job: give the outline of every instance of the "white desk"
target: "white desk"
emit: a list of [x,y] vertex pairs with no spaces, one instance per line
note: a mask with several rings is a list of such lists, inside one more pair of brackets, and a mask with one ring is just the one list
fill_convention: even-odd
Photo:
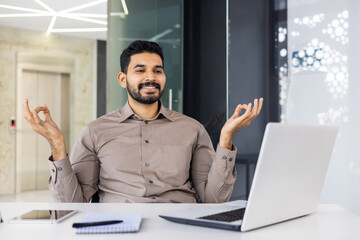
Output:
[[[268,240],[294,239],[309,240],[316,239],[333,240],[345,240],[360,239],[360,218],[348,211],[336,205],[320,205],[315,213],[311,215],[244,233],[224,230],[207,228],[173,223],[158,217],[159,214],[167,213],[172,211],[194,207],[194,204],[130,204],[96,203],[83,204],[73,203],[60,204],[58,203],[0,203],[0,211],[5,222],[0,224],[0,239],[3,240],[40,240],[59,239],[63,240],[74,239],[137,239],[148,240],[150,239],[189,240],[193,239],[200,240],[204,239],[209,240],[213,239],[224,240],[236,239],[253,240],[265,239]],[[143,214],[143,221],[139,233],[115,234],[79,235],[75,234],[71,226],[74,221],[81,221],[84,217],[87,211],[95,211],[107,213],[137,213],[139,212]],[[80,212],[64,221],[58,224],[8,224],[6,220],[33,209],[51,209],[49,208],[66,209],[78,209]],[[198,208],[205,205],[198,204]]]

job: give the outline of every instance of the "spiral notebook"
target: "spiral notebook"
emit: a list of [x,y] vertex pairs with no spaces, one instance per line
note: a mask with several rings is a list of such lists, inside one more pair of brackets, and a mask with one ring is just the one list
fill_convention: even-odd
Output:
[[115,220],[122,220],[123,222],[115,224],[99,226],[87,227],[79,228],[75,228],[75,232],[78,234],[91,234],[104,233],[102,234],[111,233],[120,233],[135,232],[139,231],[141,223],[142,218],[141,214],[109,214],[94,212],[88,212],[86,216],[83,221],[84,222],[108,221]]

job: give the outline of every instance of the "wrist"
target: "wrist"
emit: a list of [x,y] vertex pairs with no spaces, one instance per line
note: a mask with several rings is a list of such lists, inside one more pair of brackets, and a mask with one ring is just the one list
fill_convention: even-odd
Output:
[[220,146],[227,149],[232,150],[232,142],[233,136],[226,134],[221,133],[219,141],[219,146]]
[[54,161],[60,160],[66,157],[67,155],[65,143],[63,139],[59,139],[58,141],[53,141],[51,144],[51,148],[52,152],[53,160]]

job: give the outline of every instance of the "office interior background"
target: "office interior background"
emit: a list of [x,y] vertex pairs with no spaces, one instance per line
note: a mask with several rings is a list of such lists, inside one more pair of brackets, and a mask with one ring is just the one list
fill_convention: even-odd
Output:
[[267,121],[302,124],[334,124],[340,126],[339,132],[320,201],[324,203],[336,203],[360,216],[360,152],[356,141],[360,133],[360,110],[356,105],[358,96],[360,69],[357,65],[360,35],[359,0],[196,0],[86,0],[57,2],[46,0],[0,0],[0,201],[52,201],[47,185],[49,176],[47,160],[50,154],[50,148],[47,142],[33,132],[22,116],[22,99],[29,98],[31,107],[46,103],[49,107],[53,117],[64,133],[70,150],[78,134],[85,125],[97,117],[121,107],[126,101],[126,92],[118,85],[116,77],[120,70],[119,57],[123,49],[133,40],[142,39],[156,41],[162,46],[165,56],[166,89],[162,99],[164,105],[194,118],[204,124],[215,146],[222,126],[238,103],[249,103],[253,98],[264,97],[265,101],[261,115],[247,128],[238,133],[234,141],[238,149],[237,164],[238,177],[231,199],[247,199],[264,131]]

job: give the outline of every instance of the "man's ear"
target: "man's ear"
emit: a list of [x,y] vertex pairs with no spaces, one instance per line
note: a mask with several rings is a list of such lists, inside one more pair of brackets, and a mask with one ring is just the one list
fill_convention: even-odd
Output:
[[117,77],[118,79],[118,81],[121,86],[121,87],[126,89],[127,88],[126,79],[126,74],[124,72],[120,72]]

